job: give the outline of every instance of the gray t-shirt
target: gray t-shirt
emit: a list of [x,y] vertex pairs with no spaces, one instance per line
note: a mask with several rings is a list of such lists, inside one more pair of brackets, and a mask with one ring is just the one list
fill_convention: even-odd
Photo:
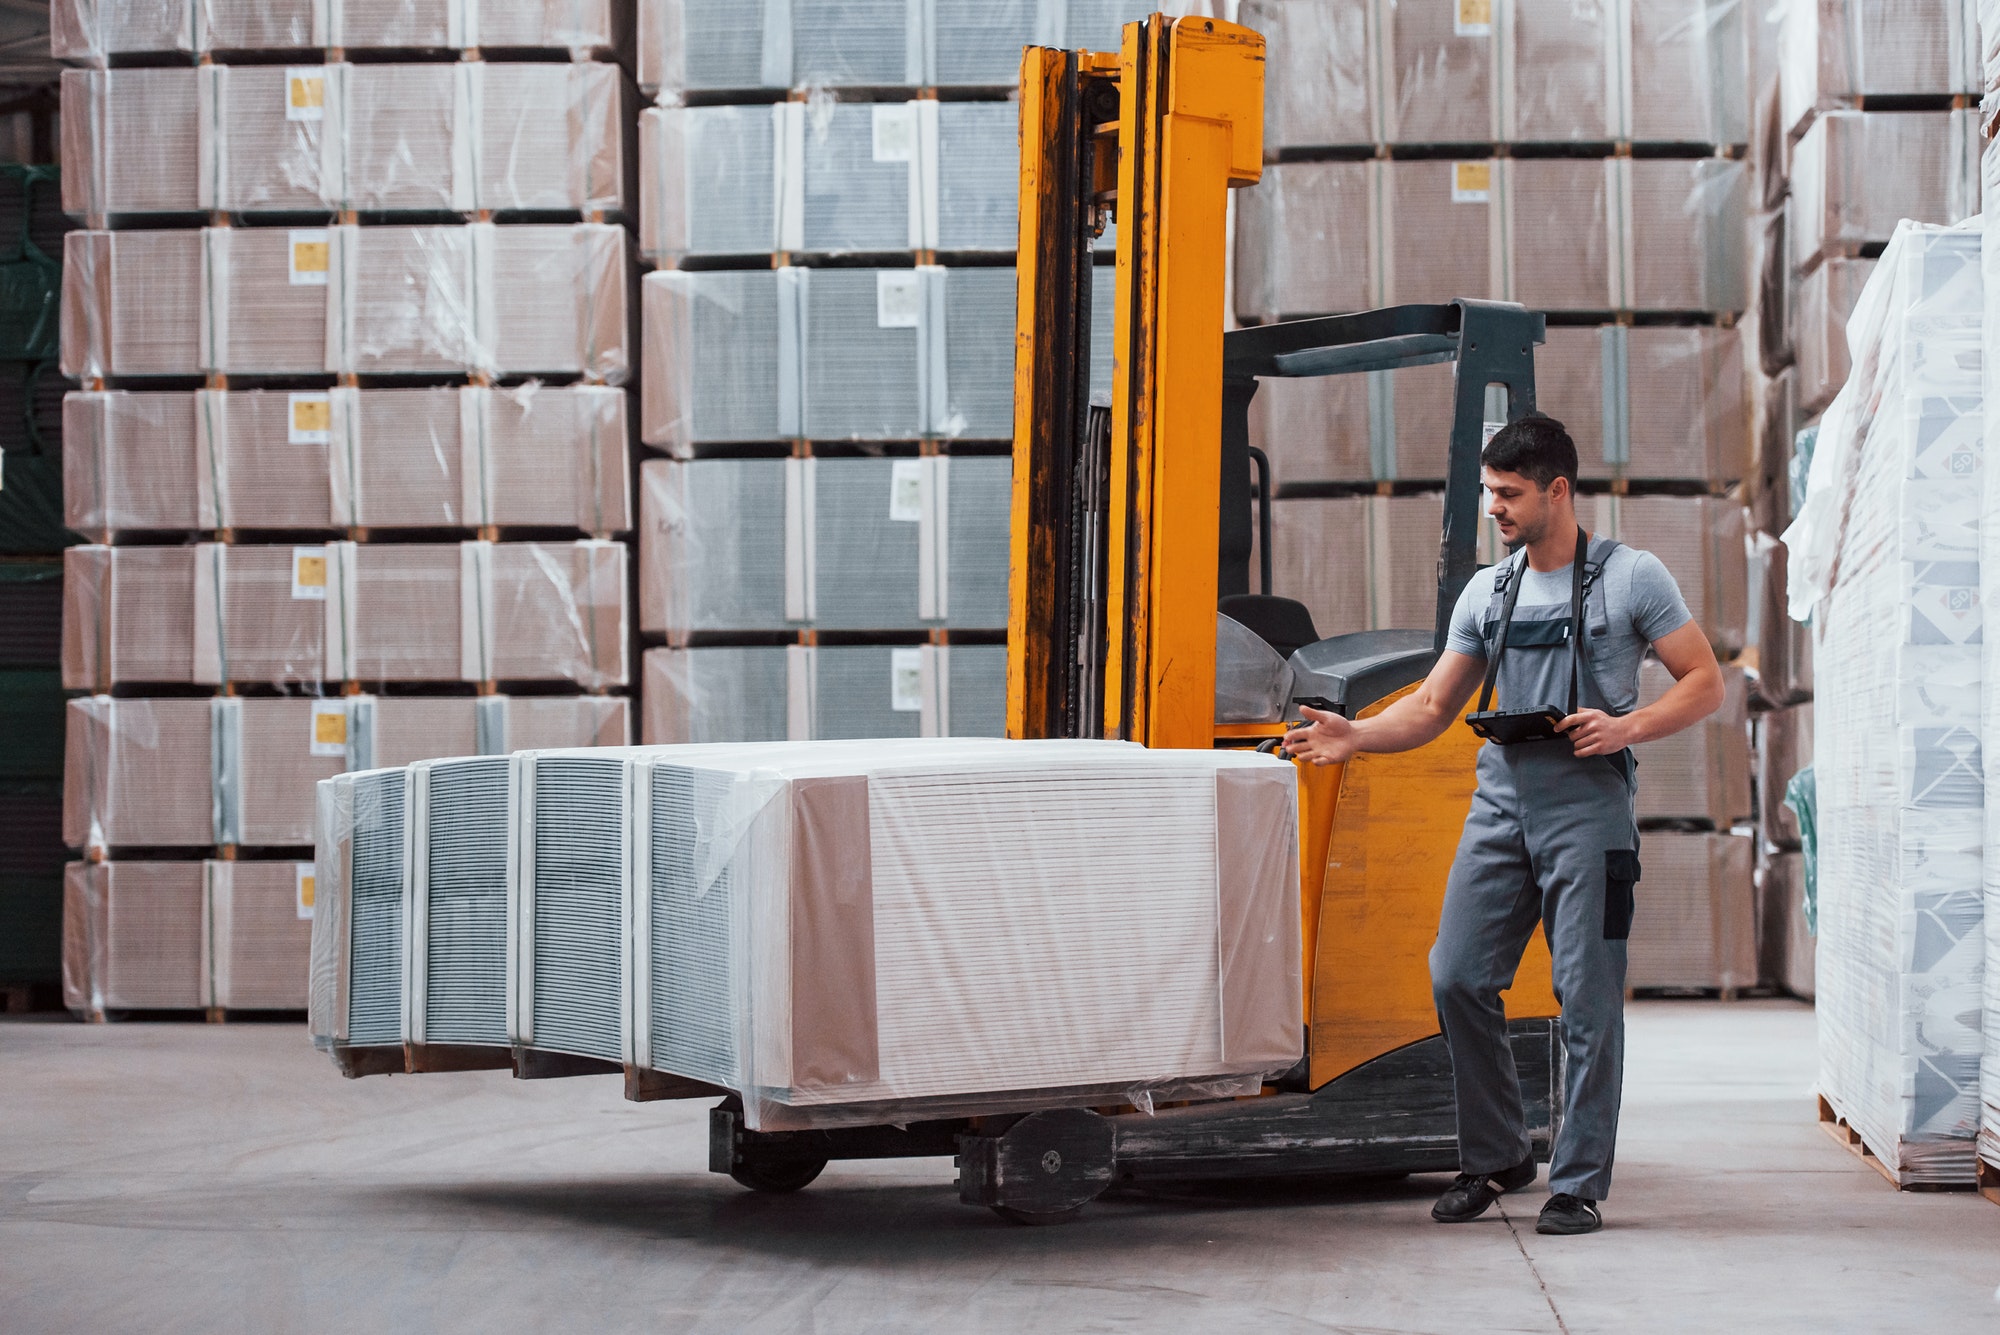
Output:
[[[1608,626],[1606,635],[1589,637],[1586,648],[1598,686],[1614,712],[1623,714],[1637,706],[1639,666],[1649,645],[1693,619],[1673,577],[1655,555],[1622,545],[1612,552],[1601,575]],[[1485,646],[1481,632],[1500,566],[1476,572],[1456,602],[1446,648],[1485,661]],[[1526,570],[1516,610],[1555,604],[1568,608],[1574,590],[1570,563],[1548,573]],[[1506,700],[1504,674],[1498,708],[1531,708],[1544,702]]]

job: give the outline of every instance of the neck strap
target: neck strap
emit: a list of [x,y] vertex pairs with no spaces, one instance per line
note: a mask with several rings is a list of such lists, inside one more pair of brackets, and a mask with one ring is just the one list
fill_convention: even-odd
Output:
[[[1567,713],[1573,715],[1577,711],[1579,682],[1582,664],[1581,651],[1588,537],[1580,526],[1577,531],[1577,548],[1572,566],[1573,582],[1570,623],[1571,673]],[[1483,713],[1490,711],[1501,661],[1507,647],[1512,620],[1527,568],[1528,553],[1523,549],[1519,565],[1511,572],[1502,608],[1500,630],[1485,671],[1477,711]]]

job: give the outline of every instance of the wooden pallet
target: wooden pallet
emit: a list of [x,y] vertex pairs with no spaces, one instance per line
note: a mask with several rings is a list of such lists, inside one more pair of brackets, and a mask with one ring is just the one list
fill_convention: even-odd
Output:
[[1976,1181],[1979,1194],[1996,1204],[2000,1204],[2000,1165],[1981,1157],[1977,1162]]
[[1951,1192],[1973,1189],[1973,1183],[1906,1183],[1898,1181],[1889,1166],[1867,1146],[1861,1136],[1844,1118],[1840,1117],[1824,1096],[1817,1096],[1818,1121],[1834,1142],[1873,1168],[1898,1191],[1921,1192]]

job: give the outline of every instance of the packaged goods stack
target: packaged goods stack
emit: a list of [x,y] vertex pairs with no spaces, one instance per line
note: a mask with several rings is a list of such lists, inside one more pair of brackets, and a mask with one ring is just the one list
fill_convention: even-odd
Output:
[[1814,767],[1817,796],[1817,1003],[1824,1119],[1841,1122],[1901,1185],[1971,1185],[1980,1124],[1981,1004],[1987,929],[1981,886],[1986,806],[1982,751],[1982,579],[1991,577],[1981,549],[1993,540],[1982,523],[1983,455],[1981,231],[1950,227],[1899,223],[1864,289],[1849,328],[1853,371],[1821,422],[1802,511],[1787,532],[1792,613],[1812,613],[1815,638]]
[[51,12],[62,76],[63,206],[83,226],[66,237],[60,363],[82,386],[64,401],[63,522],[90,540],[64,556],[62,685],[88,694],[69,703],[62,838],[81,856],[65,882],[64,991],[73,1010],[304,1008],[315,781],[335,773],[425,758],[628,741],[631,472],[627,409],[632,271],[631,36],[626,6],[602,0],[286,4],[57,1]]
[[1788,784],[1811,763],[1814,660],[1812,631],[1786,615],[1787,549],[1774,541],[1792,522],[1805,477],[1798,435],[1817,421],[1850,375],[1848,320],[1899,219],[1946,225],[1980,212],[1978,122],[1973,103],[1982,84],[1976,6],[1967,0],[1787,0],[1780,10],[1773,62],[1758,74],[1755,140],[1758,357],[1753,382],[1757,427],[1753,543],[1763,557],[1756,636],[1760,673],[1753,699],[1758,716],[1760,948],[1764,978],[1798,995],[1814,995],[1813,947],[1800,831],[1784,800]]
[[[60,402],[64,386],[55,363],[63,233],[59,173],[55,166],[0,162],[0,269],[8,294],[0,324],[0,1010],[52,1005],[59,978],[63,848],[60,830],[63,696],[59,671],[63,531],[60,489]],[[50,104],[24,113],[26,133],[9,134],[6,149],[45,163],[55,155],[52,86]]]
[[[1467,0],[1425,7],[1374,0],[1245,0],[1238,17],[1268,39],[1265,178],[1237,199],[1234,314],[1248,324],[1458,298],[1513,300],[1549,314],[1548,343],[1537,351],[1537,406],[1568,424],[1580,447],[1585,525],[1658,554],[1674,573],[1718,652],[1730,659],[1746,648],[1748,583],[1739,485],[1748,474],[1750,429],[1741,316],[1748,303],[1745,245],[1749,192],[1745,7],[1727,0],[1536,5],[1523,0]],[[1274,477],[1272,592],[1305,601],[1321,634],[1431,625],[1453,367],[1445,364],[1362,376],[1264,382],[1252,404],[1252,442],[1268,455]],[[1749,841],[1729,831],[1750,816],[1743,693],[1733,687],[1731,722],[1693,751],[1666,746],[1640,758],[1650,801],[1642,859],[1649,873],[1633,940],[1632,985],[1730,991],[1757,981],[1740,963],[1754,941],[1738,929],[1750,914]]]
[[[1983,987],[1980,1129],[1977,1144],[1976,1175],[1981,1191],[1990,1198],[2000,1202],[2000,859],[1981,861],[1986,944]],[[2000,308],[2000,220],[1989,214],[1983,219],[1981,263],[1984,309],[1982,336],[1985,438],[2000,440]],[[1985,141],[1981,156],[1982,198],[2000,200],[2000,0],[1980,0],[1978,11],[1983,97],[1979,111]],[[2000,606],[2000,510],[2000,476],[1990,469],[1983,474],[1980,553],[1983,606]],[[2000,745],[1986,742],[2000,733],[2000,637],[1982,659],[1981,735],[1987,792],[2000,787]],[[2000,804],[1988,804],[1985,844],[2000,847]]]
[[[1120,26],[1162,7],[1147,0],[1061,5],[792,3],[749,13],[734,0],[641,0],[640,84],[656,101],[639,116],[643,335],[640,555],[646,741],[679,742],[999,735],[1004,719],[1018,176],[1018,75],[1024,44],[1117,50]],[[1109,315],[1113,269],[1102,263],[1095,304]],[[1109,387],[1109,324],[1102,321],[1101,379]]]
[[[321,913],[313,925],[311,1033],[349,1075],[404,1068],[401,1052],[451,1048],[454,1060],[407,1065],[434,1071],[541,1061],[627,1073],[627,1097],[690,1097],[734,1091],[752,1129],[797,1130],[1117,1102],[1248,1095],[1299,1059],[1301,1040],[1295,767],[1253,752],[1152,750],[1119,742],[884,739],[525,755],[342,775],[321,786]],[[400,838],[401,828],[443,830],[446,803],[455,840]]]

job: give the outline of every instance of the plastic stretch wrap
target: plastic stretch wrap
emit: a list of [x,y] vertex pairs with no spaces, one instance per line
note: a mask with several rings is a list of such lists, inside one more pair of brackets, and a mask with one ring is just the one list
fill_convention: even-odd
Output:
[[1417,5],[1388,3],[1376,5],[1377,131],[1383,140],[1394,143],[1484,143],[1504,139],[1501,126],[1499,48],[1494,35],[1494,13],[1503,6],[1471,0],[1467,3]]
[[[1723,831],[1754,816],[1751,786],[1751,762],[1744,672],[1733,665],[1724,665],[1725,704],[1706,720],[1673,736],[1634,747],[1639,766],[1637,814],[1641,820],[1700,821]],[[1671,672],[1650,656],[1641,664],[1639,707],[1654,704],[1674,683]]]
[[1828,256],[1852,255],[1864,246],[1884,244],[1903,217],[1929,223],[1950,224],[1980,211],[1978,115],[1976,111],[1895,112],[1832,111],[1817,117],[1792,151],[1789,241],[1794,267],[1804,271]]
[[1785,127],[1795,135],[1813,112],[1851,104],[1854,99],[1977,94],[1983,87],[1976,7],[1965,0],[1788,0],[1783,9],[1779,41],[1782,111]]
[[186,684],[195,681],[195,574],[198,552],[192,547],[131,547],[79,546],[65,550],[62,629],[62,682],[70,690],[108,689],[114,683]]
[[1251,442],[1269,455],[1277,487],[1299,482],[1386,480],[1439,480],[1445,477],[1452,409],[1453,366],[1443,363],[1394,371],[1297,379],[1263,379],[1250,407]]
[[1775,377],[1793,364],[1796,357],[1792,330],[1794,279],[1789,253],[1787,208],[1782,203],[1751,223],[1754,271],[1752,305],[1755,310],[1760,368],[1766,377]]
[[1272,507],[1272,593],[1305,603],[1321,638],[1365,630],[1425,628],[1434,624],[1436,600],[1436,551],[1443,518],[1442,496],[1434,493],[1399,497],[1351,497],[1278,500]]
[[1748,33],[1765,22],[1756,7],[1741,0],[1627,0],[1624,9],[1629,76],[1624,95],[1627,125],[1624,137],[1636,142],[1731,144],[1744,142],[1749,134],[1747,91],[1755,82],[1748,73]]
[[355,767],[348,761],[359,730],[351,727],[353,708],[345,699],[322,702],[303,698],[237,698],[216,702],[217,718],[224,724],[217,740],[217,805],[222,814],[219,842],[269,847],[310,845],[314,838],[313,791],[318,781]]
[[197,70],[189,68],[66,70],[61,75],[62,158],[67,168],[62,175],[62,208],[71,215],[96,218],[112,213],[193,212],[202,208],[203,151]]
[[[1614,386],[1613,409],[1606,421],[1602,476],[1653,479],[1704,479],[1729,482],[1744,477],[1749,468],[1750,438],[1741,337],[1737,329],[1608,326],[1597,331],[1607,381]],[[1597,473],[1593,461],[1585,465],[1585,477]]]
[[1784,802],[1787,787],[1797,774],[1814,763],[1813,705],[1809,702],[1759,715],[1760,744],[1757,759],[1758,769],[1759,807],[1758,826],[1766,848],[1791,852],[1801,847],[1801,835],[1796,814]]
[[1813,1001],[1816,990],[1815,967],[1816,941],[1806,917],[1803,855],[1795,851],[1774,853],[1759,871],[1759,965],[1765,979],[1792,995]]
[[1541,158],[1280,163],[1267,167],[1264,180],[1244,196],[1238,220],[1237,313],[1244,320],[1264,320],[1461,297],[1508,299],[1550,310],[1740,311],[1745,307],[1749,274],[1745,240],[1748,174],[1742,161],[1711,159]]
[[1855,370],[1821,423],[1804,504],[1788,533],[1792,611],[1815,621],[1814,765],[1817,789],[1818,1004],[1822,1092],[1901,1183],[1969,1182],[1979,1121],[1980,997],[1986,945],[1981,886],[1985,797],[1982,755],[1982,485],[1982,291],[1979,232],[1903,223],[1871,276],[1848,329]]
[[[1382,171],[1373,161],[1275,163],[1266,166],[1259,185],[1237,193],[1234,304],[1240,320],[1270,322],[1291,314],[1347,313],[1371,307],[1377,234],[1371,223]],[[1295,3],[1284,3],[1285,13],[1302,9]]]
[[669,105],[691,94],[787,88],[1003,87],[1017,85],[1024,45],[1117,52],[1120,27],[1160,9],[1170,14],[1211,12],[1213,4],[1149,0],[768,0],[753,6],[737,0],[638,0],[638,75],[643,89]]
[[[1986,951],[1984,959],[1979,1156],[1991,1168],[2000,1168],[2000,857],[1981,862]],[[1989,215],[1981,227],[1982,333],[1982,435],[2000,439],[2000,351],[1992,346],[2000,336],[2000,229],[2000,219]],[[2000,605],[2000,470],[1987,469],[1982,476],[1980,547],[1980,597],[1983,607]],[[2000,735],[2000,636],[1982,636],[1982,682],[1979,723],[1982,742]],[[2000,201],[2000,147],[1989,142],[1982,156],[1983,183],[1991,200]],[[1990,3],[1980,5],[1988,53],[2000,52],[2000,15]],[[2000,741],[1982,749],[1989,792],[2000,779]],[[1985,807],[1985,843],[2000,849],[2000,802]],[[1986,68],[1993,70],[2000,56],[1989,57]]]
[[71,377],[194,375],[211,372],[277,375],[443,373],[582,375],[619,384],[627,373],[626,292],[629,242],[622,228],[606,225],[476,225],[202,229],[179,232],[70,232],[65,239],[62,368]]
[[510,762],[504,755],[421,763],[411,767],[406,779],[410,889],[403,1039],[419,1043],[507,1047],[508,894]]
[[93,696],[71,699],[66,717],[63,843],[72,848],[207,846],[215,842],[221,815],[210,779],[215,753],[215,702],[210,700],[135,700]]
[[1754,840],[1746,835],[1649,831],[1641,834],[1639,853],[1642,869],[1628,950],[1627,987],[1638,989],[1737,989],[1755,986],[1759,980],[1755,891],[1753,882]]
[[74,1011],[99,1013],[112,1009],[192,1009],[206,1004],[209,995],[204,972],[204,863],[190,862],[72,863],[65,869],[62,974],[65,1006]]
[[196,5],[177,0],[54,0],[49,9],[53,51],[58,60],[101,65],[111,56],[220,51],[306,51],[330,47],[435,51],[472,48],[567,50],[576,58],[614,54],[630,45],[628,7],[613,0],[206,0]]
[[1658,556],[1675,580],[1696,623],[1724,658],[1741,651],[1747,633],[1749,578],[1745,537],[1748,517],[1740,502],[1730,497],[1644,497],[1601,495],[1583,498],[1578,510],[1587,528]]
[[1847,379],[1850,367],[1846,325],[1877,262],[1872,259],[1831,258],[1797,281],[1795,309],[1792,322],[1797,361],[1799,410],[1801,417],[1813,417],[1826,409]]
[[645,654],[645,744],[834,740],[885,737],[996,737],[1004,734],[1006,653],[1002,645],[842,646],[793,646],[664,648]]
[[477,680],[563,679],[593,690],[627,683],[627,545],[621,542],[592,540],[573,543],[472,544],[481,579],[477,672]]
[[310,953],[308,1026],[315,1045],[324,1048],[391,1046],[400,1043],[403,1032],[406,864],[406,770],[380,769],[335,777],[318,786],[316,800],[316,899]]
[[[210,1004],[233,1010],[302,1010],[306,1008],[311,933],[316,891],[313,864],[284,861],[209,861],[205,865]],[[313,799],[308,788],[305,803],[309,813]]]
[[994,630],[1005,624],[1011,460],[1002,457],[940,456],[917,459],[847,459],[651,461],[641,468],[642,630],[681,639],[690,635],[798,628],[884,631],[939,626]]
[[528,696],[524,697],[498,697],[496,705],[481,704],[480,724],[482,731],[478,752],[487,755],[504,755],[516,750],[600,746],[622,746],[630,743],[629,701],[620,697],[594,696],[565,697]]
[[[1638,5],[1629,21],[1619,0],[1504,0],[1492,7],[1501,22],[1494,40],[1502,69],[1496,85],[1501,101],[1500,138],[1518,142],[1598,141],[1639,137],[1627,131],[1627,70],[1622,59],[1624,28],[1646,6]],[[1647,54],[1635,46],[1629,54],[1634,74],[1646,67]],[[1687,71],[1672,69],[1668,77],[1701,73],[1699,66]]]
[[[1114,743],[814,743],[633,757],[634,854],[625,882],[635,966],[625,985],[624,1059],[740,1091],[750,1126],[768,1131],[1068,1105],[1250,1091],[1263,1075],[1296,1061],[1300,1040],[1295,893],[1295,772],[1264,757],[1228,752],[1159,752]],[[542,982],[540,921],[536,921],[535,984]]]
[[1266,35],[1265,130],[1266,149],[1370,144],[1377,140],[1369,35],[1373,27],[1367,0],[1309,0],[1244,0],[1237,21]]

